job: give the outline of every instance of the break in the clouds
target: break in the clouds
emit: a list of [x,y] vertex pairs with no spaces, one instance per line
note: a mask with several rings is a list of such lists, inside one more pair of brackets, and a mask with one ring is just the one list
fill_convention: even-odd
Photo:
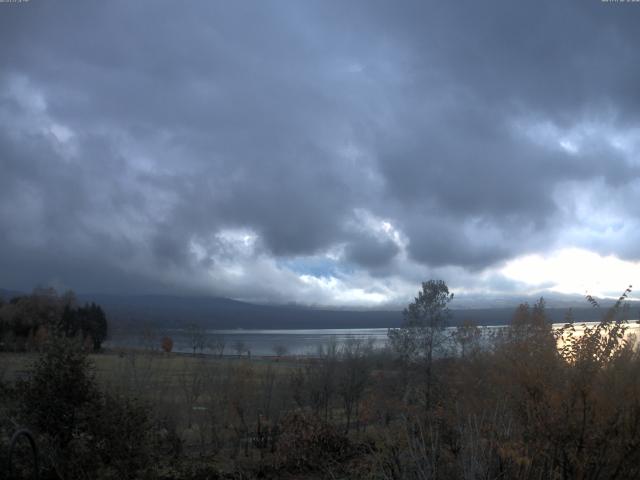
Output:
[[[640,260],[640,4],[587,1],[329,2],[218,2],[96,1],[56,2],[0,3],[0,286],[25,289],[44,282],[81,291],[203,293],[251,300],[331,305],[377,305],[405,302],[425,278],[445,278],[456,292],[507,293],[549,289],[570,293],[621,291],[634,280]],[[571,275],[590,265],[594,275]]]

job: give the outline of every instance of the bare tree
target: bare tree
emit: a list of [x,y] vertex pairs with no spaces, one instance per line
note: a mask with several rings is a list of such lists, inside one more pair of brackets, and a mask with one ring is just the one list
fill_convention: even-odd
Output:
[[337,389],[343,401],[346,419],[345,431],[349,432],[353,419],[356,423],[356,430],[359,430],[359,416],[360,404],[369,380],[371,368],[370,361],[370,356],[372,349],[372,343],[363,341],[359,339],[351,339],[342,346],[341,353],[341,361]]
[[224,357],[224,352],[226,345],[226,340],[223,335],[216,334],[209,342],[209,347],[212,351],[214,355],[220,358]]
[[284,356],[288,353],[288,350],[286,346],[280,344],[273,346],[273,351],[278,358],[280,358]]
[[241,340],[237,340],[234,344],[234,349],[238,357],[242,356],[243,352],[244,354],[246,350],[246,344]]
[[474,322],[467,320],[461,325],[457,326],[455,330],[452,334],[452,339],[457,347],[457,352],[463,359],[479,351],[481,346],[480,341],[481,343],[482,332],[478,326]]
[[143,348],[144,349],[150,352],[156,350],[159,343],[158,340],[158,333],[149,322],[145,322],[142,328],[142,332],[140,334],[140,342]]
[[205,347],[206,341],[206,333],[203,328],[193,323],[188,325],[186,331],[188,339],[189,344],[195,357],[197,351],[203,352]]
[[329,418],[331,402],[335,395],[336,391],[336,380],[339,359],[338,356],[338,345],[336,339],[332,337],[327,345],[318,347],[317,358],[308,364],[305,369],[307,391],[311,405],[316,415],[322,414],[325,420]]
[[248,421],[251,415],[250,411],[254,398],[254,383],[255,373],[249,363],[242,363],[236,367],[228,369],[225,384],[226,404],[228,404],[232,427],[235,433],[235,440],[231,457],[235,458],[241,445],[244,451],[245,456],[249,456],[249,425]]
[[191,427],[192,423],[193,410],[198,400],[204,391],[205,375],[205,371],[203,362],[198,362],[193,368],[189,368],[189,363],[183,360],[183,367],[178,375],[178,379],[185,401],[187,412],[187,422],[189,427]]
[[[204,379],[204,390],[206,394],[204,397],[209,426],[209,436],[214,455],[222,448],[222,443],[223,439],[221,433],[224,422],[228,415],[227,387],[223,370],[220,365],[215,362],[209,362]],[[228,363],[225,368],[229,368]],[[227,373],[226,378],[229,378]]]

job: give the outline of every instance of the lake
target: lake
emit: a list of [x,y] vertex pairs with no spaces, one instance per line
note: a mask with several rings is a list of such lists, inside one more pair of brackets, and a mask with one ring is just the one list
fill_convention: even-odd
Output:
[[[360,328],[356,329],[293,329],[281,330],[259,329],[231,329],[221,330],[215,329],[203,330],[197,333],[204,345],[204,353],[213,353],[215,342],[224,341],[224,355],[235,355],[237,350],[241,348],[245,355],[271,356],[276,355],[276,347],[282,347],[288,355],[315,355],[321,346],[325,346],[334,340],[339,346],[352,339],[370,341],[375,348],[383,348],[387,342],[387,328]],[[166,335],[172,338],[174,342],[173,352],[192,353],[192,333],[185,329],[167,329],[160,334],[147,332],[143,334],[136,335],[125,333],[116,333],[104,345],[108,348],[141,348],[159,350],[161,338]],[[629,320],[629,332],[638,335],[640,328],[636,320]],[[504,326],[486,326],[481,328],[485,334],[505,328]],[[583,324],[576,322],[576,330],[580,331]],[[564,323],[553,324],[554,328],[562,327]],[[585,324],[592,326],[598,322],[586,322]],[[452,327],[447,329],[451,333],[456,329]]]

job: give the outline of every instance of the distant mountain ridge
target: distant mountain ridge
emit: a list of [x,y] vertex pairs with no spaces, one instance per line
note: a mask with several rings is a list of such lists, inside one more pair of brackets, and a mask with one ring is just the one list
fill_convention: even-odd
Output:
[[[210,329],[306,329],[329,328],[388,328],[400,326],[402,319],[402,310],[357,310],[318,308],[295,305],[263,305],[217,297],[198,297],[162,295],[121,295],[97,294],[78,294],[79,303],[95,302],[103,307],[112,326],[133,328],[147,326],[170,328],[179,328],[191,323]],[[452,324],[456,325],[468,320],[480,325],[505,325],[512,319],[517,303],[513,305],[484,308],[452,308]],[[589,306],[585,301],[585,306],[572,308],[573,318],[577,321],[595,321],[601,318],[603,311]],[[547,308],[548,317],[554,322],[564,322],[568,307],[563,306]],[[23,293],[0,288],[0,297],[6,299]],[[638,318],[638,302],[633,302],[629,318]],[[613,304],[612,300],[602,300],[603,309]],[[530,303],[534,300],[527,298]]]
[[11,290],[3,289],[0,288],[0,299],[7,301],[12,298],[17,296],[24,295],[24,292],[15,291]]
[[189,297],[158,295],[145,295],[127,296],[94,294],[77,296],[80,301],[94,301],[104,307],[108,316],[115,323],[128,325],[145,323],[167,327],[181,327],[189,323],[195,323],[205,328],[218,328],[223,329],[246,328],[274,329],[337,328],[345,327],[356,328],[391,326],[401,322],[401,311],[377,311],[328,310],[295,305],[260,305],[226,298],[210,297]]
[[[145,323],[167,327],[180,327],[190,323],[195,323],[205,328],[232,329],[236,328],[283,329],[338,328],[387,328],[399,326],[402,322],[402,310],[354,310],[319,308],[287,305],[261,305],[225,298],[142,295],[132,296],[104,295],[80,295],[79,301],[94,301],[103,306],[111,320],[115,323],[133,325]],[[501,325],[509,323],[513,316],[517,305],[494,308],[475,308],[451,309],[453,326],[468,320],[481,325]],[[589,306],[585,301],[585,306],[572,308],[573,318],[577,321],[598,321],[604,312]],[[564,322],[569,307],[554,307],[547,309],[548,316],[554,322]],[[613,302],[606,300],[601,303],[604,309]],[[632,312],[631,317],[638,318],[637,312]]]

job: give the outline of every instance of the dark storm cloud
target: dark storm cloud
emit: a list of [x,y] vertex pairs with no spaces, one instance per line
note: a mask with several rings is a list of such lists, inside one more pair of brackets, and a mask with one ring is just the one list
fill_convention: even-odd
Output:
[[376,267],[384,267],[400,250],[398,246],[392,241],[388,239],[381,239],[371,236],[363,235],[358,238],[354,239],[346,246],[346,260],[353,262],[360,266],[375,270]]
[[[458,267],[475,272],[527,252],[544,251],[571,237],[567,231],[589,229],[592,220],[581,213],[576,196],[562,194],[569,188],[608,199],[606,211],[594,200],[595,216],[638,201],[638,130],[640,115],[639,8],[596,1],[544,2],[272,2],[235,3],[191,2],[32,2],[0,5],[0,162],[0,286],[26,288],[32,283],[57,279],[80,290],[118,288],[143,290],[198,289],[240,296],[255,288],[266,298],[275,294],[257,283],[292,282],[282,290],[308,292],[289,272],[269,273],[270,260],[314,256],[342,246],[338,260],[377,277],[414,279],[419,268]],[[640,259],[640,225],[629,217],[619,235],[586,237],[575,243]],[[383,220],[398,231],[398,238],[385,237],[378,229]],[[220,285],[239,271],[256,280]],[[615,135],[633,137],[621,148]],[[410,266],[398,266],[404,249]]]

